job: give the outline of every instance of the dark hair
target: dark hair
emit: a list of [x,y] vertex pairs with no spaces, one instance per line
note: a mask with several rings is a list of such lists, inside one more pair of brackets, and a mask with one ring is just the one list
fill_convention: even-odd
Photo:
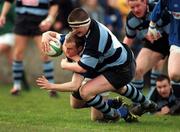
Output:
[[162,74],[158,76],[156,80],[157,81],[169,80],[168,81],[169,85],[170,83],[170,78],[166,75]]
[[83,21],[89,18],[89,15],[84,9],[80,8],[75,8],[75,9],[71,11],[71,12],[68,16],[68,22],[82,21]]

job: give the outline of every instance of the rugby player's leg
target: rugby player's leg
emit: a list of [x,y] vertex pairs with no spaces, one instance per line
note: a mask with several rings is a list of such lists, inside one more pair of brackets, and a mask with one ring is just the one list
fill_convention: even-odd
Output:
[[137,89],[141,91],[143,89],[144,83],[143,78],[145,74],[146,73],[155,65],[156,65],[158,61],[162,59],[162,55],[160,53],[156,52],[153,51],[147,48],[142,48],[138,56],[137,55],[136,64],[136,71],[134,79],[132,82],[132,83]]
[[156,81],[157,77],[161,74],[163,70],[164,64],[166,62],[166,58],[161,60],[152,68],[150,78],[150,88],[149,92],[150,94],[152,89],[153,91],[156,85]]
[[15,43],[13,53],[13,62],[12,66],[13,76],[13,88],[11,90],[11,94],[15,95],[18,94],[18,93],[21,89],[21,83],[24,70],[23,62],[24,56],[24,52],[28,41],[28,37],[26,36],[19,35],[15,35]]
[[168,72],[169,76],[172,81],[172,85],[174,92],[174,93],[176,96],[176,97],[180,98],[180,72],[179,68],[180,64],[180,47],[174,45],[172,46],[171,46],[169,59],[168,60]]
[[98,94],[109,91],[115,91],[115,90],[105,77],[102,75],[99,76],[89,81],[84,85],[80,88],[80,94],[82,98],[82,99],[86,101],[88,105],[93,107],[100,111],[105,115],[112,117],[112,118],[115,117],[114,119],[118,119],[119,115],[117,115],[117,111],[109,106],[103,99],[101,95]]
[[[34,37],[34,40],[41,54],[41,58],[43,62],[43,71],[45,76],[48,80],[50,82],[54,83],[54,74],[53,76],[54,72],[54,67],[53,63],[49,58],[47,55],[43,54],[41,48],[42,48],[41,41],[42,37],[39,35],[38,35]],[[49,93],[51,97],[57,97],[57,92],[55,91],[50,91],[50,93]]]

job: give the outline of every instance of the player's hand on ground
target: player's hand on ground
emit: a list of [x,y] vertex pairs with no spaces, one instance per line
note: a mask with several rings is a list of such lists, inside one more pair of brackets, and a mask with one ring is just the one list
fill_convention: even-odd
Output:
[[170,108],[167,106],[165,106],[161,108],[161,113],[164,114],[168,114],[170,112]]
[[161,111],[156,112],[156,115],[166,115],[170,113],[170,108],[167,106],[165,106],[161,108]]
[[40,86],[41,89],[51,90],[52,88],[52,83],[51,83],[43,76],[41,77],[39,77],[36,81],[37,85]]
[[3,27],[5,25],[6,21],[6,17],[5,17],[1,15],[0,18],[0,27]]

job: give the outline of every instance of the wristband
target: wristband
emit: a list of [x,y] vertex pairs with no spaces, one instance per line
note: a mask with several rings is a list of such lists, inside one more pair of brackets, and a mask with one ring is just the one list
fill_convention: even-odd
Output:
[[151,21],[149,25],[151,28],[155,28],[156,27],[156,23],[155,23]]

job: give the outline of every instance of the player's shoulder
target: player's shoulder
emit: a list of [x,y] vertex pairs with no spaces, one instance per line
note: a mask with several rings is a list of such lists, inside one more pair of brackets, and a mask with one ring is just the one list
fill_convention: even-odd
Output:
[[135,29],[139,26],[140,22],[140,20],[131,12],[133,11],[130,11],[127,17],[126,24],[127,27],[128,25],[128,28]]

